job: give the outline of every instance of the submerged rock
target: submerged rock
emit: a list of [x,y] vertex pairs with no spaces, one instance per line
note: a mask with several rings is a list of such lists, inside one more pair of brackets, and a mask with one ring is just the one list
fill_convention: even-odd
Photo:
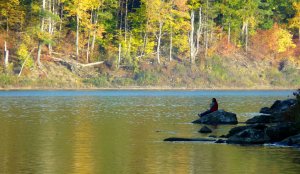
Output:
[[169,141],[173,142],[180,141],[198,141],[202,142],[200,141],[205,142],[209,141],[213,142],[217,140],[214,138],[185,138],[175,137],[172,137],[164,139],[164,141]]
[[238,123],[237,118],[235,113],[227,112],[223,110],[219,110],[217,111],[216,111],[201,117],[201,118],[192,122],[192,123],[205,124],[215,125],[218,124],[236,124]]
[[281,145],[296,146],[299,147],[300,145],[300,134],[299,134],[292,136],[285,139],[278,144],[282,144]]
[[226,143],[226,140],[221,139],[218,139],[218,140],[214,142],[218,144],[222,143]]
[[213,131],[206,126],[204,126],[198,131],[201,133],[210,133]]

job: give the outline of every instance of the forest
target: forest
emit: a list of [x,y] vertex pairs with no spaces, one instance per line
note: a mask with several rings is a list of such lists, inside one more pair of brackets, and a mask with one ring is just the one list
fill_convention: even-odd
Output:
[[0,88],[71,88],[136,87],[181,88],[295,88],[300,86],[300,1],[296,0],[0,0]]

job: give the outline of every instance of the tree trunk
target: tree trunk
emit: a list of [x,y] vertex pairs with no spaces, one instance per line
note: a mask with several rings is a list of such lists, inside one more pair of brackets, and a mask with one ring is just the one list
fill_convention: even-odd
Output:
[[88,46],[87,44],[86,58],[86,62],[89,63],[89,59],[90,49],[90,31],[89,33],[88,36],[89,34],[88,39],[88,44],[87,42]]
[[171,62],[173,58],[172,57],[173,41],[173,31],[171,30],[173,30],[171,26],[170,37],[170,47],[169,60]]
[[231,39],[231,24],[229,22],[228,31],[228,45],[230,43]]
[[298,29],[298,38],[300,42],[300,26]]
[[162,32],[163,22],[161,21],[159,21],[159,33],[157,39],[157,59],[159,65],[160,63],[160,48],[161,42]]
[[197,55],[200,49],[200,39],[202,31],[201,32],[202,26],[202,10],[203,9],[199,8],[199,15],[198,28],[196,34],[196,41],[194,38],[194,28],[195,24],[194,17],[195,19],[194,11],[191,12],[191,29],[189,41],[190,41],[190,56],[191,64],[195,64],[196,55]]
[[192,9],[191,14],[191,28],[189,42],[190,40],[190,58],[191,64],[194,64],[195,62],[195,57],[194,53],[195,55],[194,51],[195,52],[194,37],[194,12]]
[[[39,40],[38,47],[38,51],[37,60],[38,66],[41,66],[42,65],[40,59],[41,55],[41,51],[43,44],[42,40],[40,38]],[[41,22],[41,30],[39,31],[43,32],[44,30],[44,17],[42,17]],[[43,13],[45,11],[45,7],[46,3],[45,0],[43,0],[42,3],[42,9]]]
[[[48,28],[48,32],[52,37],[52,27],[53,29],[52,23],[52,19],[50,15],[48,19],[49,20],[48,23],[49,21]],[[49,0],[48,7],[49,8],[49,12],[55,13],[54,12],[54,10],[50,7],[52,7],[52,3],[51,0]],[[51,41],[48,45],[49,54],[51,57],[52,53],[52,48]],[[54,5],[53,6],[54,8]]]
[[125,1],[125,7],[126,5],[125,10],[125,16],[124,23],[125,27],[124,25],[125,31],[124,36],[125,38],[125,42],[127,46],[127,34],[128,30],[127,32],[128,24],[128,18],[127,20],[128,14],[128,0]]
[[76,58],[78,61],[79,57],[79,25],[80,19],[79,21],[79,16],[77,13],[76,18],[76,25],[77,23],[76,28]]
[[8,66],[9,54],[9,50],[7,48],[7,44],[5,40],[4,45],[4,65],[6,69]]
[[120,66],[121,58],[121,54],[122,46],[120,42],[119,44],[119,52],[118,59],[117,68],[121,67]]
[[[89,59],[90,49],[90,44],[91,30],[89,30],[88,33],[88,41],[87,45],[86,58],[86,62],[89,63]],[[93,27],[93,10],[91,10],[91,12],[90,17],[91,15],[90,22]]]
[[202,10],[203,9],[199,8],[199,16],[198,27],[196,35],[197,35],[196,44],[197,48],[196,46],[196,51],[195,56],[197,55],[200,49],[200,38],[202,33],[201,29],[202,31]]
[[140,54],[141,58],[145,53],[145,51],[147,43],[147,34],[148,30],[146,29],[148,29],[148,25],[149,21],[147,20],[146,24],[145,31],[143,39],[143,47],[141,52],[141,56]]
[[246,23],[246,29],[245,27],[246,32],[245,35],[246,33],[245,44],[245,49],[247,53],[248,51],[248,23]]
[[[93,57],[93,54],[95,45],[96,33],[97,27],[95,27],[93,33],[93,35],[91,47],[91,57]],[[99,23],[98,22],[98,18],[99,6],[97,10],[95,13],[95,18],[94,16],[95,20],[95,24]]]

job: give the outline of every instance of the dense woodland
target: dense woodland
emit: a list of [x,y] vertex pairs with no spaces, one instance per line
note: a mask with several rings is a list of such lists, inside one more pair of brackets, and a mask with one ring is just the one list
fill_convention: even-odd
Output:
[[26,86],[55,87],[88,87],[137,86],[200,87],[294,87],[300,86],[299,70],[300,54],[300,1],[296,0],[0,0],[0,47],[1,51],[0,86],[5,87],[22,87]]

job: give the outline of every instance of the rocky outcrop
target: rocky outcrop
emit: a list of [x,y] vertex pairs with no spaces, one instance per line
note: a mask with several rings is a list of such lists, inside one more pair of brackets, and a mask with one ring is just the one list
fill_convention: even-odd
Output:
[[254,125],[240,126],[232,128],[226,136],[227,138],[232,136],[247,129],[251,129],[266,130],[264,129],[268,127],[267,126],[263,124],[252,124]]
[[238,123],[237,119],[236,114],[229,112],[227,112],[223,110],[220,110],[216,111],[201,117],[201,118],[192,122],[192,123],[205,124],[215,125],[218,124],[236,124]]
[[266,107],[265,107],[260,110],[260,113],[268,114],[281,113],[287,111],[289,108],[297,103],[297,100],[295,99],[289,99],[285,100],[282,101],[280,100],[275,101],[271,107],[270,108]]
[[270,141],[273,142],[278,142],[283,140],[288,137],[295,135],[300,132],[298,130],[296,127],[296,124],[294,123],[279,123],[279,124],[269,127],[266,130],[266,134],[270,137]]
[[285,139],[279,143],[280,145],[295,146],[299,147],[300,145],[300,134],[298,134],[293,136],[292,136]]
[[198,131],[201,133],[210,133],[213,131],[206,126],[204,126]]
[[253,118],[247,120],[246,123],[246,124],[250,124],[263,123],[270,123],[274,120],[273,116],[267,115],[262,115],[258,116],[254,116]]
[[263,124],[256,124],[254,125],[242,126],[236,127],[230,130],[228,135],[227,136],[228,138],[227,143],[232,144],[263,144],[267,142],[269,142],[270,138],[265,134],[265,129],[268,127]]
[[227,143],[232,144],[263,144],[267,142],[269,142],[270,138],[265,134],[264,130],[261,130],[253,128],[249,128],[249,129],[244,130],[228,138]]

